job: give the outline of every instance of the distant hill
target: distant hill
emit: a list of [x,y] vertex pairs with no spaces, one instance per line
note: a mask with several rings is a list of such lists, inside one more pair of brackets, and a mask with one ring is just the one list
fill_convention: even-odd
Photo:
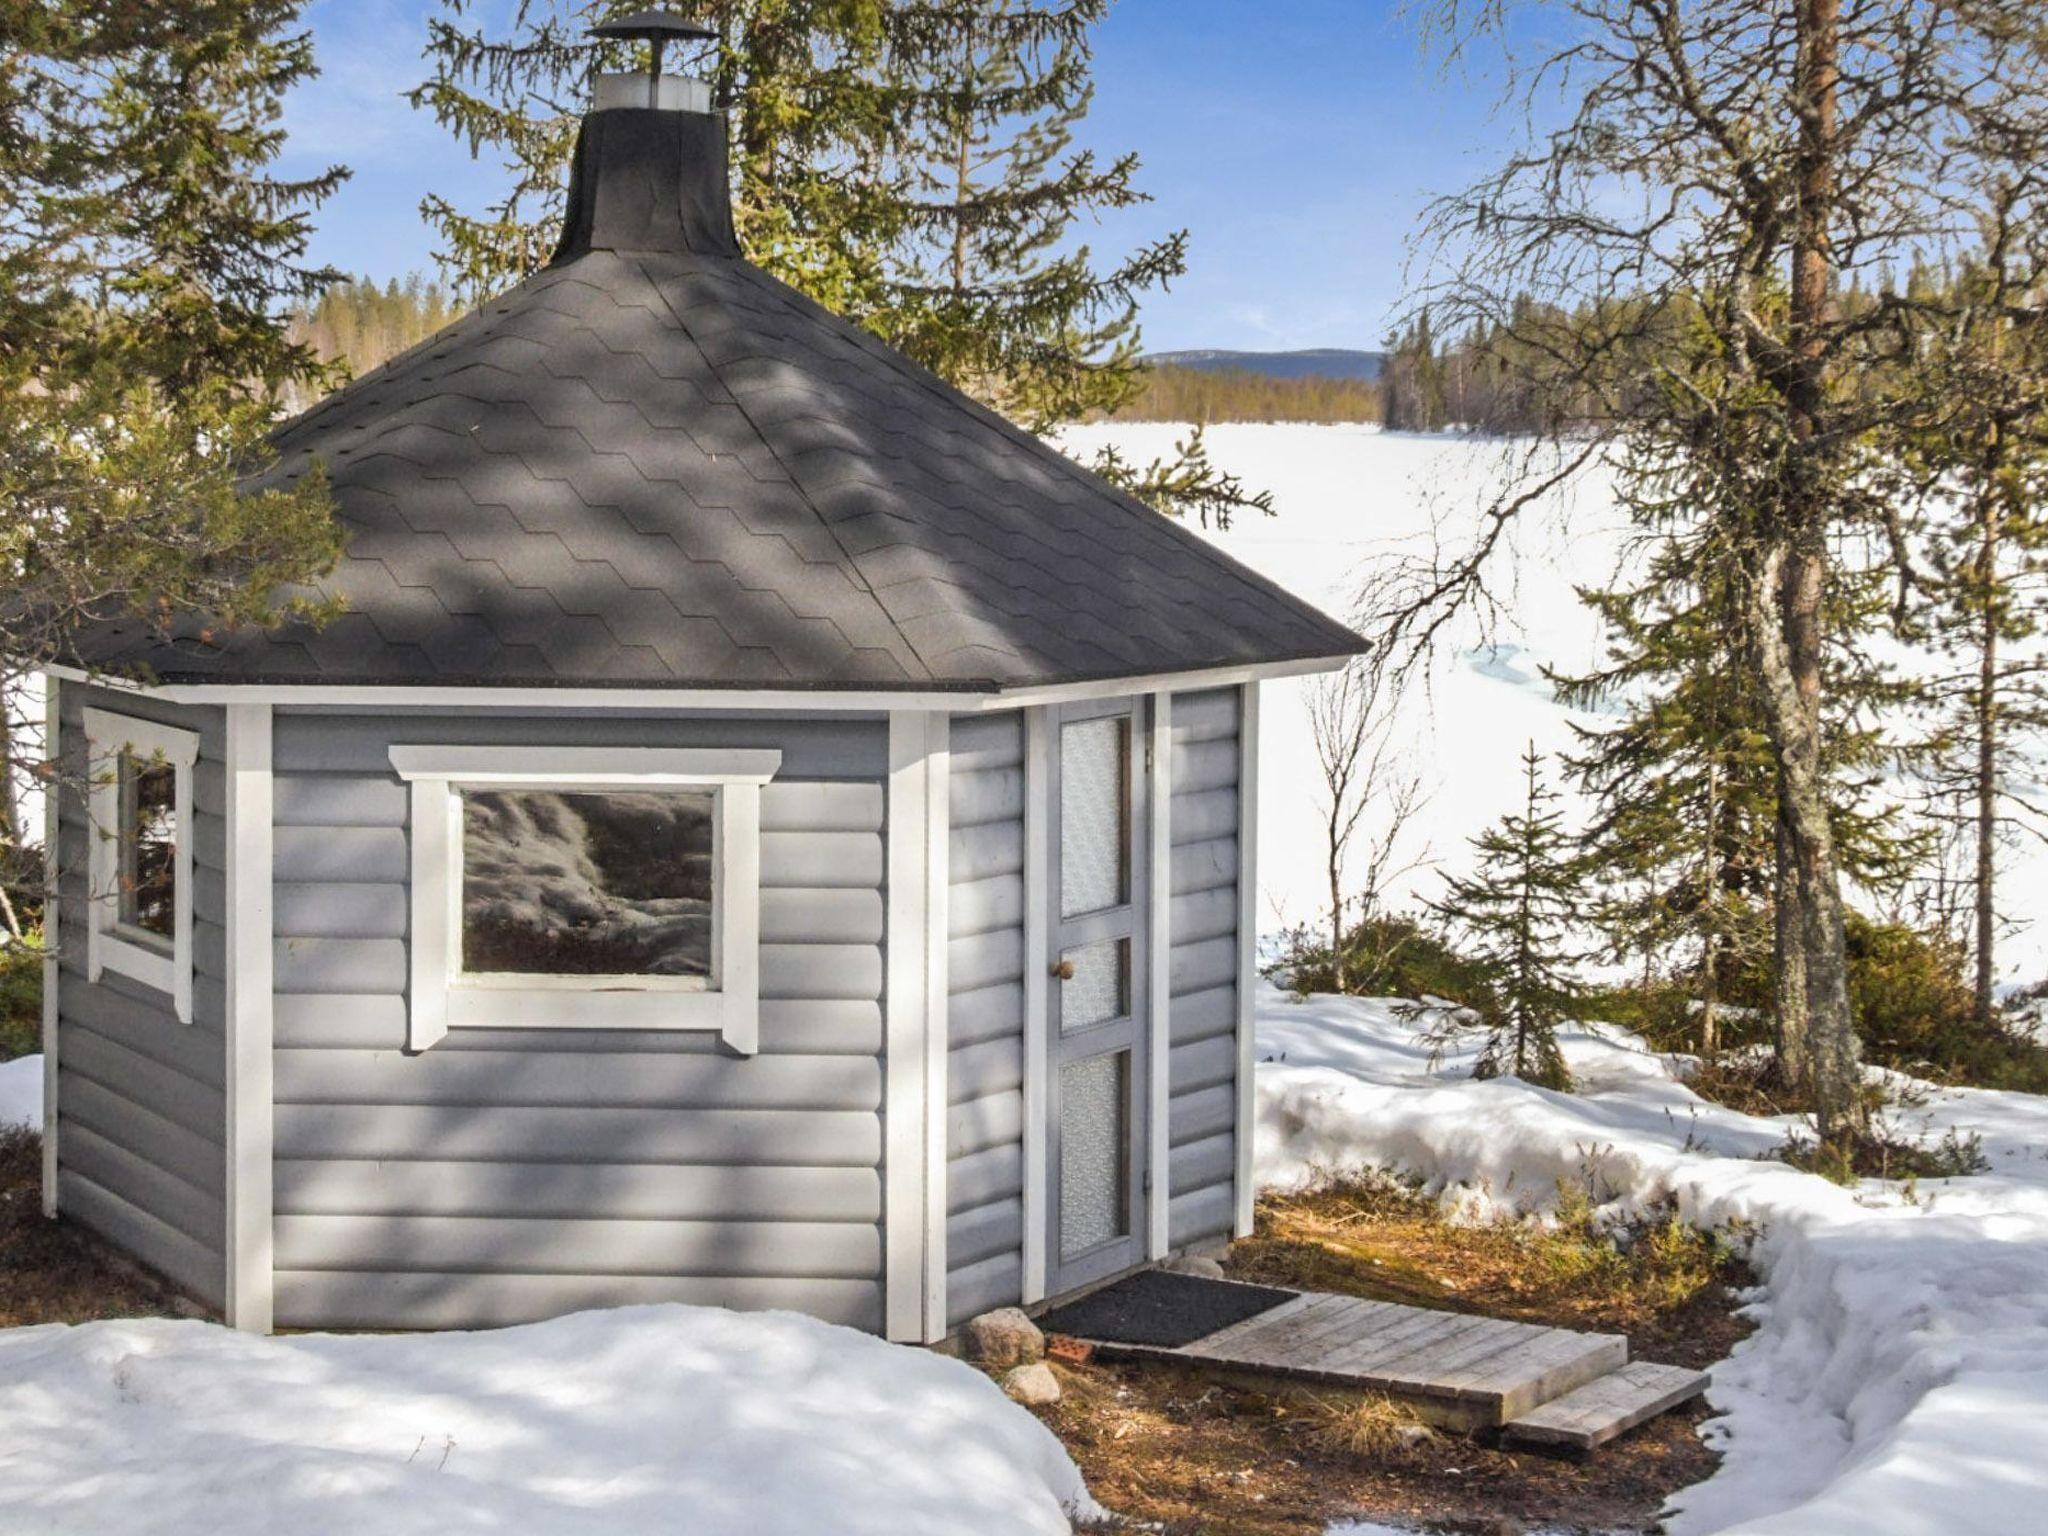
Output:
[[1322,378],[1340,380],[1377,381],[1386,355],[1380,352],[1327,348],[1277,352],[1265,352],[1201,349],[1150,354],[1145,361],[1156,365],[1208,372],[1242,372],[1279,379]]

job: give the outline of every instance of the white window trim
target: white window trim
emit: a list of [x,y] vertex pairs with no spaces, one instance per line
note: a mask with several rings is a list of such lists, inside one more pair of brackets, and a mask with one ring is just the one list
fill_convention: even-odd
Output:
[[[179,1022],[192,1023],[193,919],[193,778],[200,745],[197,732],[90,707],[83,712],[88,746],[90,829],[87,966],[89,980],[97,983],[106,971],[115,971],[170,996]],[[125,752],[174,767],[175,848],[173,933],[169,953],[125,936],[120,923],[119,859],[120,819],[119,758]]]
[[[411,894],[409,1048],[423,1052],[455,1028],[716,1031],[730,1050],[751,1056],[758,1049],[760,790],[781,769],[780,751],[748,749],[643,749],[401,745],[390,748],[392,767],[411,787]],[[575,792],[608,789],[709,788],[715,793],[712,982],[644,977],[622,987],[618,978],[463,978],[460,969],[461,789]]]

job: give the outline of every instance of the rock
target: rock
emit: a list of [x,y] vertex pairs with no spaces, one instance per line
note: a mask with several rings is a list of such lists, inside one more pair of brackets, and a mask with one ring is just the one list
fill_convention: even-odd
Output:
[[1002,1381],[1003,1390],[1015,1401],[1029,1407],[1047,1406],[1060,1400],[1062,1392],[1057,1378],[1049,1365],[1040,1361],[1014,1367],[1005,1374]]
[[1163,1261],[1159,1266],[1163,1271],[1209,1279],[1224,1279],[1225,1274],[1221,1264],[1213,1258],[1195,1255],[1179,1255]]
[[1020,1308],[1008,1307],[977,1315],[966,1324],[963,1341],[968,1358],[990,1368],[1005,1368],[1044,1360],[1045,1335]]

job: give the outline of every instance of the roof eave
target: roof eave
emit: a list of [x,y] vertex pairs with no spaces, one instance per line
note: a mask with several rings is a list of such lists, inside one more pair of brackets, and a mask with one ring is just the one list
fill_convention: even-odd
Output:
[[684,710],[736,711],[827,710],[836,713],[887,713],[896,711],[985,712],[1143,693],[1195,691],[1327,672],[1344,666],[1358,650],[1348,652],[1161,672],[1004,684],[993,680],[939,685],[916,683],[897,688],[869,686],[757,687],[368,682],[328,683],[275,679],[143,682],[56,664],[42,669],[62,681],[84,683],[183,705],[268,703],[274,706],[319,709],[379,708],[448,709],[521,707],[629,712]]

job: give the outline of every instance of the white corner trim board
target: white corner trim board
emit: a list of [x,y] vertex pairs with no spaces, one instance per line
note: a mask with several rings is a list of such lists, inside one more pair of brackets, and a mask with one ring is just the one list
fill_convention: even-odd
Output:
[[[179,1022],[192,1023],[193,775],[201,740],[196,732],[90,707],[83,712],[87,746],[88,818],[87,979],[97,982],[105,971],[116,971],[169,996]],[[121,922],[120,858],[121,818],[119,767],[123,754],[174,768],[174,870],[173,933],[167,940]]]
[[61,819],[59,801],[62,792],[60,679],[46,674],[43,752],[47,767],[44,819],[44,872],[46,897],[43,928],[42,1048],[43,1052],[42,1209],[47,1218],[58,1215],[59,1065],[59,975],[61,899],[57,828]]
[[1149,929],[1146,948],[1149,975],[1147,1157],[1150,1186],[1147,1204],[1147,1257],[1155,1261],[1166,1256],[1170,1248],[1171,1080],[1171,938],[1172,870],[1171,812],[1173,785],[1173,694],[1163,691],[1153,695],[1150,746],[1150,859]]
[[235,704],[226,709],[226,901],[227,905],[226,1058],[226,1321],[234,1328],[263,1335],[272,1331],[274,1307],[273,1092],[273,833],[272,710],[267,704]]
[[946,1035],[944,946],[947,908],[950,736],[949,717],[932,712],[898,711],[890,714],[887,820],[884,1136],[884,1332],[894,1342],[928,1342],[944,1336],[946,1325]]
[[[758,1049],[761,788],[779,772],[782,754],[771,749],[639,749],[401,745],[390,748],[392,767],[411,785],[409,1049],[427,1050],[455,1027],[716,1031],[730,1050],[750,1056]],[[715,796],[712,974],[707,978],[469,975],[461,970],[462,790],[472,789],[556,792],[678,788],[711,789]]]
[[1259,684],[1251,681],[1242,686],[1239,725],[1240,776],[1237,1001],[1236,1115],[1235,1120],[1235,1236],[1246,1237],[1253,1231],[1256,1197],[1253,1160],[1255,1107],[1255,1002],[1258,916]]
[[1046,1299],[1048,1283],[1048,1089],[1050,850],[1049,806],[1051,727],[1048,707],[1040,706],[1024,710],[1024,1012],[1023,1051],[1022,1302],[1028,1306]]

